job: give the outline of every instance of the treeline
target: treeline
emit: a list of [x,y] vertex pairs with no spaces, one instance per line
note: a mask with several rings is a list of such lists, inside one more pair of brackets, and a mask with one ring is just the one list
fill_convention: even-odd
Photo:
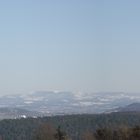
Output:
[[[135,133],[130,133],[130,129],[132,132],[136,125],[140,126],[140,113],[134,112],[128,113],[130,112],[125,112],[127,113],[113,113],[109,114],[91,115],[73,115],[61,116],[47,117],[34,119],[32,118],[23,119],[15,120],[6,120],[0,121],[0,136],[1,134],[0,140],[36,140],[41,140],[43,139],[39,138],[39,133],[45,137],[45,134],[49,135],[56,139],[57,137],[58,132],[62,132],[64,138],[69,140],[90,140],[89,137],[91,137],[98,140],[98,139],[105,140],[101,138],[102,135],[105,139],[105,135],[106,133],[108,137],[109,135],[111,138],[106,138],[106,140],[111,140],[112,137],[116,137],[118,136],[119,137],[122,131],[121,130],[120,126],[123,126],[123,130],[127,128],[127,132],[129,132],[130,136],[128,137],[133,137],[131,136]],[[43,125],[46,127],[45,124],[47,124],[47,128],[42,129]],[[48,124],[50,124],[50,128],[48,128]],[[99,138],[99,134],[101,133],[100,137]],[[44,134],[41,133],[44,132]],[[51,133],[48,132],[50,131]]]
[[40,126],[36,131],[33,138],[35,140],[71,140],[69,136],[63,131],[62,131],[60,126],[59,125],[57,129],[55,129],[51,124],[45,123],[43,124],[40,125]]
[[135,126],[137,127],[130,128],[126,127],[122,127],[117,129],[113,129],[109,128],[98,129],[94,132],[88,131],[87,133],[86,131],[82,138],[82,140],[140,140],[140,126]]
[[[91,130],[90,130],[83,132],[82,137],[81,135],[81,140],[140,140],[140,126],[135,126],[137,127],[129,128],[124,126],[116,129],[107,128],[99,129],[98,129],[92,132]],[[34,139],[35,140],[72,140],[65,132],[61,130],[60,126],[56,129],[55,129],[49,124],[42,124],[36,132]]]

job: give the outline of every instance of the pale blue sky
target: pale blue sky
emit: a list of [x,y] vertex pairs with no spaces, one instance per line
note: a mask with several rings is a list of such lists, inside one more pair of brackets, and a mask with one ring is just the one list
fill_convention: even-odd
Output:
[[55,90],[78,91],[96,92],[103,91],[113,91],[136,92],[140,92],[140,66],[139,62],[140,58],[140,16],[139,18],[140,10],[140,0],[131,1],[133,0],[82,0],[23,0],[5,0],[0,2],[0,81],[0,94],[27,93],[38,90]]

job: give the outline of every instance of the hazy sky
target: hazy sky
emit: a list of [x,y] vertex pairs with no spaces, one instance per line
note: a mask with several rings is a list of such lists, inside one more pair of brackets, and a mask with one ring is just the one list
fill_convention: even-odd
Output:
[[115,91],[136,92],[140,92],[140,15],[140,0],[131,1],[133,0],[53,0],[4,0],[0,2],[0,94],[26,93],[38,90],[55,90],[78,91],[96,92],[97,91]]

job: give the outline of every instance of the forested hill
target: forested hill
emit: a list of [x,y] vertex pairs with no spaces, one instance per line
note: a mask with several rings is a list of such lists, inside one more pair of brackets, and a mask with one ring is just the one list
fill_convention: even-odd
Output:
[[59,125],[63,131],[65,131],[68,136],[73,140],[81,140],[81,137],[84,132],[89,130],[90,131],[94,131],[100,128],[108,128],[115,129],[122,126],[133,127],[137,125],[140,125],[140,112],[126,112],[124,113],[114,113],[108,114],[90,115],[86,114],[80,115],[73,115],[61,116],[47,117],[34,119],[32,118],[23,119],[11,120],[6,120],[0,121],[0,134],[3,140],[33,140],[36,133],[41,124],[45,124],[46,123],[50,124],[55,128],[57,128]]

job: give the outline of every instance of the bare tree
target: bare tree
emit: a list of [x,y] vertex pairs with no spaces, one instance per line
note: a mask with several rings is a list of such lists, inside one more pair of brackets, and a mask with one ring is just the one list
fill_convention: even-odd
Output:
[[94,133],[93,133],[89,131],[88,131],[84,133],[82,137],[82,140],[96,140],[95,136],[94,138]]
[[51,124],[45,123],[46,124],[42,124],[38,129],[35,135],[35,140],[55,140],[54,134],[55,135],[56,134],[56,130],[53,128]]

